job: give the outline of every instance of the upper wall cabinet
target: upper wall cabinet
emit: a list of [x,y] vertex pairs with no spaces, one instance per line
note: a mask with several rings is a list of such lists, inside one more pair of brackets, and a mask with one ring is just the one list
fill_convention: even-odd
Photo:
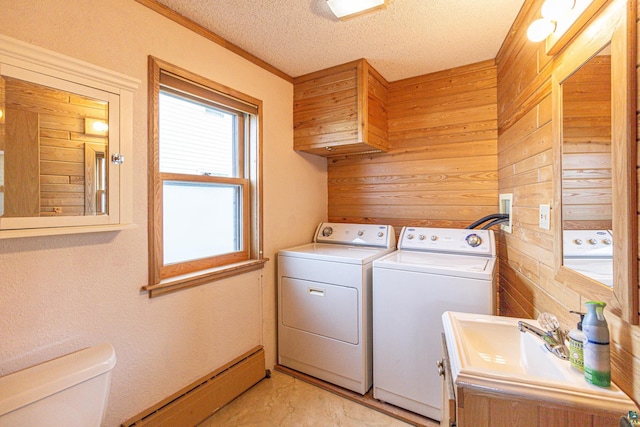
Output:
[[0,238],[107,231],[125,228],[132,223],[131,171],[132,121],[132,97],[140,81],[8,37],[0,36]]
[[322,156],[334,156],[347,154],[373,152],[388,152],[387,110],[386,106],[388,83],[364,59],[360,60],[294,78],[294,149]]

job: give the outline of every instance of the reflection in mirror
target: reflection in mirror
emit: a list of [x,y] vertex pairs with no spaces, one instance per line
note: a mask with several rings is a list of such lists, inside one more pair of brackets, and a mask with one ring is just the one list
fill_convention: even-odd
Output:
[[562,219],[563,241],[563,265],[610,287],[613,283],[612,186],[612,143],[611,51],[609,44],[583,65],[561,84],[562,96]]
[[0,76],[0,217],[30,217],[104,215],[108,214],[107,197],[107,177],[109,102],[6,76]]

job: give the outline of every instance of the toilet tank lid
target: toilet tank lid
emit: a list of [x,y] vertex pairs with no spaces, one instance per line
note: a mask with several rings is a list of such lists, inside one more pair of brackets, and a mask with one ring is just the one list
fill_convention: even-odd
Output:
[[100,375],[112,370],[116,363],[115,350],[111,344],[106,343],[83,349],[2,377],[0,377],[0,416]]

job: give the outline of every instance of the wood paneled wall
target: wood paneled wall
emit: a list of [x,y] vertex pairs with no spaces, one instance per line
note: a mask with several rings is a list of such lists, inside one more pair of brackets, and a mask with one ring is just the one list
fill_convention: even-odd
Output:
[[[502,315],[535,318],[544,311],[556,314],[564,327],[573,327],[578,319],[569,310],[583,311],[585,302],[590,299],[554,280],[554,228],[560,225],[551,223],[551,231],[538,228],[538,205],[552,202],[554,184],[552,180],[552,153],[551,74],[562,61],[562,54],[552,58],[546,55],[544,43],[532,43],[525,38],[528,24],[538,17],[543,0],[527,0],[496,58],[498,73],[498,156],[499,192],[513,192],[514,225],[512,234],[499,233],[499,272],[500,311]],[[640,401],[640,334],[637,326],[631,326],[610,312],[607,316],[612,338],[612,379],[636,401]]]
[[356,155],[328,159],[329,221],[378,223],[391,224],[399,231],[404,225],[463,228],[478,218],[497,211],[497,118],[496,107],[497,91],[496,68],[492,60],[414,78],[389,83],[387,105],[390,152],[382,154]]

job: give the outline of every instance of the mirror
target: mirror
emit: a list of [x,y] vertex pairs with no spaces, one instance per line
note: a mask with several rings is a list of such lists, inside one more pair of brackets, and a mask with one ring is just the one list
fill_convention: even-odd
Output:
[[0,75],[0,170],[0,217],[30,217],[104,215],[108,213],[107,194],[108,170],[107,166],[109,105],[108,101],[11,77]]
[[552,122],[554,142],[554,208],[553,213],[556,280],[575,290],[586,298],[605,301],[612,312],[633,325],[638,323],[637,246],[635,96],[635,3],[624,0],[611,1],[594,16],[558,56],[552,76]]
[[561,228],[563,232],[563,265],[609,287],[613,286],[612,182],[611,165],[611,51],[609,42],[604,48],[560,84],[562,116],[561,179],[562,217]]

